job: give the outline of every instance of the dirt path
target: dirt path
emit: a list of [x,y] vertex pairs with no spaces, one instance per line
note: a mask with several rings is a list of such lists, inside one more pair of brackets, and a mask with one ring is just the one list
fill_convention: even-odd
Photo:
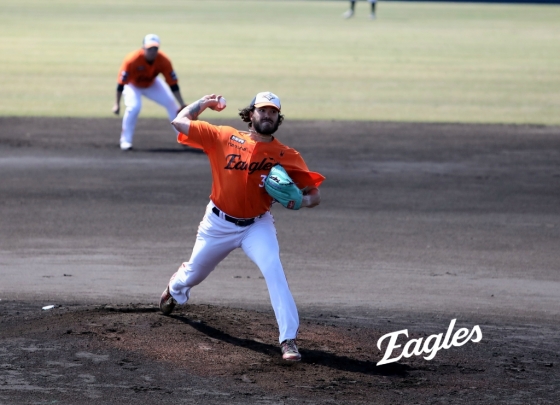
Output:
[[[206,155],[177,146],[164,120],[140,120],[134,153],[122,154],[117,148],[118,120],[0,118],[0,404],[26,403],[176,403],[233,404],[417,403],[554,404],[559,396],[560,238],[560,129],[555,127],[285,121],[278,137],[301,151],[310,167],[326,175],[321,208],[296,213],[275,209],[283,263],[301,314],[300,345],[304,360],[295,366],[280,362],[276,328],[262,277],[252,263],[239,252],[233,253],[193,294],[190,304],[170,317],[162,317],[154,306],[171,273],[189,254],[211,185]],[[399,343],[445,333],[451,320],[457,319],[456,329],[480,326],[483,340],[439,351],[432,361],[416,356],[378,367],[387,345],[376,348],[381,335],[407,329],[410,337],[399,336]],[[40,309],[54,303],[52,311]]]

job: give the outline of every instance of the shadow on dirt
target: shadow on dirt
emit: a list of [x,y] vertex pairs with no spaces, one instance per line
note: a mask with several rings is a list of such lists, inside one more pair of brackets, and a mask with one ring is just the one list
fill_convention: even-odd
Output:
[[100,311],[112,312],[125,313],[155,313],[160,311],[158,307],[142,306],[134,306],[136,305],[114,307],[110,305],[104,305],[96,309]]
[[[375,362],[358,360],[343,356],[338,355],[320,350],[315,350],[301,349],[302,363],[315,364],[338,370],[359,373],[368,375],[395,376],[405,377],[412,368],[404,364],[389,364],[381,366],[376,366]],[[180,315],[172,315],[169,317],[188,325],[200,332],[211,338],[219,340],[225,343],[244,348],[275,358],[279,355],[277,346],[272,345],[260,342],[250,339],[239,338],[215,328],[199,320],[192,320]]]

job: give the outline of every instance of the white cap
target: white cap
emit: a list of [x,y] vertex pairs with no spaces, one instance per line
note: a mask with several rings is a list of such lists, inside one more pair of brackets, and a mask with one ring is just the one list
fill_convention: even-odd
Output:
[[159,49],[160,44],[160,40],[158,36],[155,34],[149,34],[144,37],[143,43],[143,47],[146,49],[153,47],[158,47]]
[[251,102],[250,107],[258,107],[269,106],[277,108],[280,112],[281,108],[281,103],[279,98],[274,93],[268,92],[259,92]]

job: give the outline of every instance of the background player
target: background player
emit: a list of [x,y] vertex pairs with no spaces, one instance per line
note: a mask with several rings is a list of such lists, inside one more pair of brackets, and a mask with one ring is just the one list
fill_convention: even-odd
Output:
[[[120,111],[120,100],[123,95],[126,109],[123,118],[120,142],[121,150],[132,150],[132,142],[137,119],[141,109],[141,96],[145,96],[166,108],[170,120],[174,119],[179,107],[173,99],[173,95],[182,108],[184,104],[179,88],[177,76],[173,70],[170,59],[163,52],[159,51],[160,43],[159,37],[154,34],[147,34],[144,39],[142,48],[127,54],[121,66],[116,93],[116,101],[112,111],[118,115]],[[157,76],[162,73],[169,87]]]
[[299,188],[304,190],[305,197],[302,206],[312,208],[320,203],[320,195],[318,187],[324,179],[321,174],[309,171],[303,159],[297,151],[280,143],[273,135],[283,120],[279,98],[271,92],[258,93],[249,106],[239,112],[242,120],[249,123],[249,132],[240,131],[228,126],[215,126],[195,119],[207,108],[219,111],[226,107],[218,103],[221,96],[207,95],[181,111],[172,123],[179,132],[178,139],[180,143],[205,150],[210,162],[213,180],[210,198],[205,215],[199,226],[197,237],[189,262],[185,262],[171,278],[160,300],[160,308],[164,314],[169,315],[176,304],[185,304],[189,298],[191,288],[201,283],[233,249],[242,248],[247,255],[259,268],[265,279],[279,328],[279,339],[284,360],[298,361],[301,357],[295,342],[299,326],[298,312],[287,282],[280,259],[278,242],[273,218],[270,212],[272,199],[265,190],[264,181],[274,164],[281,164]]
[[[355,12],[355,5],[356,1],[355,0],[351,0],[350,3],[350,7],[343,15],[344,18],[352,18]],[[376,5],[376,1],[378,0],[368,0],[371,6],[370,17],[370,19],[375,19],[376,17],[375,11]]]

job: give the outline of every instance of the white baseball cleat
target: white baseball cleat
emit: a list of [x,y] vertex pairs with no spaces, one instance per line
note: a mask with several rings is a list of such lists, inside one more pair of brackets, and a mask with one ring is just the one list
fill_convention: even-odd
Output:
[[354,10],[351,9],[347,10],[344,14],[343,12],[342,17],[347,19],[353,17],[354,13]]
[[161,312],[164,314],[162,315],[167,315],[171,314],[177,303],[173,297],[171,295],[169,291],[169,287],[168,285],[162,294],[162,295],[160,299],[160,304],[159,304]]
[[177,273],[176,271],[171,277],[168,284],[166,288],[162,294],[160,300],[160,309],[164,315],[169,315],[173,310],[177,304],[176,300],[172,296],[170,293],[169,285],[173,280]]
[[132,144],[128,142],[124,141],[121,141],[120,144],[120,149],[123,151],[127,151],[132,149]]
[[376,14],[372,12],[369,17],[371,20],[375,20],[376,18]]
[[284,340],[281,344],[281,349],[283,356],[282,356],[284,360],[293,361],[299,361],[301,360],[301,356],[299,352],[296,344],[295,339],[286,339],[288,340]]

